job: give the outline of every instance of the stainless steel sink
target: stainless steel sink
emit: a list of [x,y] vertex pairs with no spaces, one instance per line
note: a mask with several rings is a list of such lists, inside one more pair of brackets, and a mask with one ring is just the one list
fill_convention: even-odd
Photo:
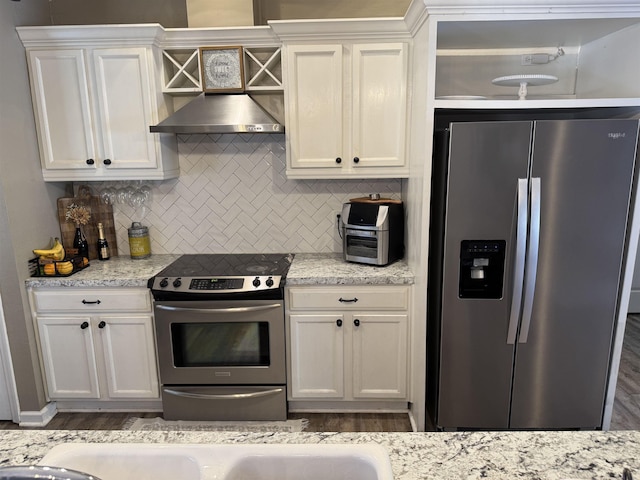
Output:
[[63,444],[55,447],[40,461],[41,465],[63,467],[87,473],[102,480],[177,480],[246,480],[251,479],[276,480],[393,480],[389,456],[383,447],[373,444],[243,444],[235,445],[203,444]]

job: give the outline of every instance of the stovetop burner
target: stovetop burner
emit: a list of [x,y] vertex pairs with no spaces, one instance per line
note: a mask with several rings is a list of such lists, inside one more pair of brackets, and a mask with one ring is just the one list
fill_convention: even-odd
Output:
[[156,300],[178,300],[248,298],[263,299],[283,298],[283,289],[286,275],[293,259],[294,254],[184,254],[148,281],[148,285]]
[[185,254],[176,260],[156,276],[181,277],[206,276],[240,276],[263,275],[286,275],[293,258],[292,254]]

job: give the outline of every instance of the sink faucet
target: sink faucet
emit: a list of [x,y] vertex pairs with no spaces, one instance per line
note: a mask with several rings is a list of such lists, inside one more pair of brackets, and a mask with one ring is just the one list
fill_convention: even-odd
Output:
[[48,480],[101,480],[92,475],[77,471],[58,467],[40,466],[28,466],[10,466],[0,467],[0,480],[31,480],[35,479]]

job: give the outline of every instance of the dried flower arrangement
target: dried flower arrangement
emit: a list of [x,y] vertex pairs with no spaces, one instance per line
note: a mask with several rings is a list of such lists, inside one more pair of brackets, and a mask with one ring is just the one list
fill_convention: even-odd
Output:
[[74,222],[77,226],[82,225],[86,225],[90,222],[91,214],[90,210],[87,206],[79,205],[73,203],[67,207],[67,209],[65,217],[68,222]]

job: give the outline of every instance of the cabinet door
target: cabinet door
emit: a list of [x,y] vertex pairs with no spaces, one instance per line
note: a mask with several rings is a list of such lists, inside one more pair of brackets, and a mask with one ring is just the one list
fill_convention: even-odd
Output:
[[286,104],[288,152],[290,168],[313,168],[340,169],[344,160],[343,155],[343,57],[341,45],[306,45],[287,47],[286,60]]
[[37,318],[43,361],[49,397],[53,399],[74,398],[99,398],[98,376],[96,364],[92,330],[90,317],[80,316],[71,316],[63,318],[42,316]]
[[149,125],[154,122],[153,111],[153,86],[148,63],[147,48],[121,48],[119,49],[97,49],[93,51],[93,61],[95,72],[95,84],[99,116],[99,148],[102,165],[106,170],[117,169],[147,168],[152,169],[157,168],[157,160],[154,134],[149,132]]
[[290,361],[292,398],[342,398],[344,394],[344,336],[343,331],[345,327],[343,315],[290,315]]
[[352,93],[353,97],[352,112],[352,156],[358,160],[351,159],[354,168],[403,166],[405,162],[405,146],[406,136],[408,56],[405,44],[401,43],[388,44],[354,45],[352,52],[352,66],[353,72]]
[[32,92],[43,169],[78,169],[95,170],[96,164],[87,160],[94,160],[96,156],[86,68],[83,49],[64,49],[60,50],[29,51],[29,63]]
[[109,398],[157,398],[159,394],[154,341],[151,316],[145,315],[138,316],[98,316],[96,325],[103,353]]
[[407,324],[407,315],[399,314],[389,315],[353,314],[353,323],[352,347],[353,355],[353,398],[405,398],[407,394]]

